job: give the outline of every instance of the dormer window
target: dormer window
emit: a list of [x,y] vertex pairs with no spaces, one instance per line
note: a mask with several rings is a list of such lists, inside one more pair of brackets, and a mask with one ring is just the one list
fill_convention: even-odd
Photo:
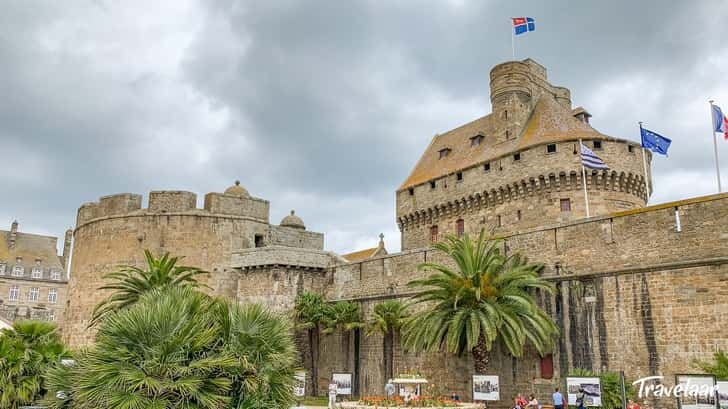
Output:
[[414,194],[414,188],[409,188],[408,191],[410,196],[413,196]]
[[463,180],[463,176],[462,172],[457,172],[456,175],[456,179],[457,181],[461,181]]
[[555,153],[556,151],[556,144],[548,144],[547,147],[547,153]]
[[450,148],[444,148],[439,151],[439,159],[443,159],[443,158],[447,157],[451,150]]
[[482,135],[477,135],[475,136],[470,138],[471,142],[471,147],[479,146],[482,142],[484,138],[484,136]]
[[19,265],[15,265],[17,266],[14,266],[12,275],[16,277],[22,277],[24,274],[24,267]]
[[50,274],[52,280],[60,280],[61,278],[61,276],[60,271],[56,270],[52,270]]
[[31,277],[35,279],[39,279],[42,278],[42,268],[37,266],[34,266],[31,271]]

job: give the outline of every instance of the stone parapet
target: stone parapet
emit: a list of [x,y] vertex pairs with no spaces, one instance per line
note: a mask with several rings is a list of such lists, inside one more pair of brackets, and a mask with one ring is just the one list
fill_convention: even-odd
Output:
[[231,268],[248,269],[274,265],[303,267],[307,268],[322,269],[329,267],[343,260],[333,253],[319,250],[303,248],[296,248],[273,245],[259,248],[252,248],[243,250],[233,253],[231,260]]

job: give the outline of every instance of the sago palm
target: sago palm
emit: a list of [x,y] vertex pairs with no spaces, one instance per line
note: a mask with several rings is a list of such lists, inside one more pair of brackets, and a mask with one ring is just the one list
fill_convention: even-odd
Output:
[[4,329],[0,335],[0,408],[15,408],[33,403],[45,393],[44,382],[42,376],[45,370],[61,357],[65,351],[59,335],[54,324],[40,321],[19,321],[14,323],[12,328]]
[[435,243],[435,248],[450,256],[455,267],[434,263],[423,263],[418,268],[437,271],[429,277],[409,282],[410,287],[423,288],[413,299],[426,305],[425,309],[415,314],[405,327],[403,345],[406,350],[418,350],[435,351],[443,349],[460,354],[467,352],[472,354],[476,373],[485,373],[489,363],[490,352],[495,341],[501,341],[513,356],[519,357],[523,355],[525,345],[529,343],[542,355],[552,348],[555,339],[558,335],[558,328],[547,314],[538,306],[534,297],[534,291],[553,292],[554,286],[540,277],[541,264],[529,263],[526,258],[517,253],[506,257],[500,250],[503,241],[488,238],[483,230],[474,242],[467,234],[460,237],[448,235],[443,242]]
[[309,353],[311,357],[311,385],[310,394],[315,397],[318,393],[318,360],[319,342],[320,334],[323,330],[330,316],[330,306],[319,292],[306,291],[298,295],[295,301],[294,311],[297,328],[306,330],[308,338]]
[[385,375],[386,380],[393,378],[393,359],[394,337],[396,333],[404,324],[409,317],[408,308],[407,304],[403,303],[399,300],[389,300],[375,305],[372,317],[369,321],[367,327],[368,334],[379,333],[383,335],[383,348]]
[[343,338],[343,343],[342,347],[346,358],[346,365],[348,365],[350,360],[350,340],[352,332],[366,325],[362,320],[360,305],[357,303],[345,300],[337,302],[330,306],[327,319],[326,328],[323,332],[329,334],[336,330],[341,330]]
[[198,287],[202,285],[197,282],[197,276],[210,273],[195,267],[183,266],[177,266],[178,257],[170,257],[168,252],[158,259],[146,249],[144,253],[146,264],[146,269],[128,265],[121,265],[118,271],[105,274],[103,278],[112,282],[98,288],[102,290],[113,290],[112,294],[100,303],[94,309],[90,326],[94,326],[109,313],[123,309],[137,302],[142,294],[155,289],[159,289],[169,286],[183,286]]

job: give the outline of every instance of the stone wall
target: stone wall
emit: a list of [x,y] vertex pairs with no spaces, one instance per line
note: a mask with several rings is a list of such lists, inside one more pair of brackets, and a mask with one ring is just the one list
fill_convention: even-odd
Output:
[[[402,236],[402,249],[420,248],[430,243],[430,227],[437,225],[439,232],[454,232],[457,219],[464,219],[466,231],[478,231],[483,227],[498,227],[499,215],[503,232],[580,219],[586,216],[580,157],[578,153],[578,141],[546,143],[519,152],[520,158],[516,161],[513,154],[488,162],[489,170],[483,164],[437,179],[434,188],[427,183],[397,192],[397,214]],[[634,144],[613,140],[602,140],[602,149],[594,151],[611,167],[609,171],[587,171],[590,215],[602,215],[617,211],[645,206],[646,200],[641,152]],[[570,199],[571,212],[561,212],[560,199]],[[556,151],[552,153],[546,152],[549,144],[555,145]],[[584,141],[589,146],[592,141]]]
[[[558,323],[563,334],[553,353],[554,379],[541,379],[539,360],[532,351],[523,359],[516,360],[499,350],[494,350],[492,372],[501,376],[501,404],[493,407],[503,407],[516,392],[534,392],[543,397],[549,396],[552,389],[573,367],[597,370],[624,370],[630,379],[655,374],[665,375],[669,384],[675,373],[695,372],[692,359],[711,359],[713,353],[721,349],[728,350],[728,339],[723,324],[728,321],[728,228],[723,221],[728,220],[728,193],[610,214],[585,220],[506,234],[504,244],[507,252],[520,251],[545,264],[544,275],[558,284],[558,293],[540,299],[542,304]],[[423,261],[449,262],[440,253],[428,249],[418,249],[334,267],[332,284],[326,288],[331,300],[346,299],[360,301],[368,315],[376,302],[391,297],[407,298],[412,292],[405,283],[425,275],[416,266]],[[405,354],[398,350],[395,357],[395,368],[418,367],[445,390],[454,390],[470,397],[471,358],[447,355]],[[361,338],[361,360],[360,374],[362,393],[381,393],[384,385],[380,335]],[[322,346],[321,376],[330,376],[329,372],[352,365],[343,361],[341,353],[334,353],[341,343],[332,335]],[[654,403],[661,407],[675,405],[667,401]]]
[[[158,255],[168,252],[176,256],[183,256],[181,263],[202,268],[212,273],[203,280],[212,288],[214,293],[235,298],[237,289],[231,258],[233,251],[254,247],[256,235],[267,236],[269,228],[268,220],[259,218],[267,215],[267,202],[259,199],[214,194],[207,207],[226,213],[214,213],[206,209],[188,208],[193,202],[194,194],[187,192],[154,192],[150,197],[150,209],[141,209],[141,195],[123,194],[104,197],[97,203],[87,203],[80,208],[74,238],[72,269],[68,287],[68,304],[64,315],[63,328],[64,339],[71,347],[86,344],[92,340],[93,332],[86,329],[94,306],[108,295],[108,291],[97,290],[104,284],[103,274],[117,269],[120,264],[145,266],[143,251],[147,249]],[[232,207],[236,203],[243,207],[237,210]],[[258,209],[249,216],[251,206]]]
[[269,244],[290,247],[305,248],[323,250],[324,246],[324,237],[323,233],[308,231],[303,229],[284,226],[278,226],[272,225],[270,229]]

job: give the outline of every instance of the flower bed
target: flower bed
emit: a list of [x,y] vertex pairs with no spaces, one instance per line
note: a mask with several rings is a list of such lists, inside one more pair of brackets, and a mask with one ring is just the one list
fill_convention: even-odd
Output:
[[365,396],[358,402],[350,402],[342,403],[343,408],[359,409],[372,408],[389,408],[393,409],[398,408],[455,408],[453,407],[461,408],[474,409],[483,408],[483,405],[477,404],[458,403],[448,398],[442,397],[434,397],[422,396],[414,398],[406,404],[402,398],[398,396],[388,398],[385,396]]

